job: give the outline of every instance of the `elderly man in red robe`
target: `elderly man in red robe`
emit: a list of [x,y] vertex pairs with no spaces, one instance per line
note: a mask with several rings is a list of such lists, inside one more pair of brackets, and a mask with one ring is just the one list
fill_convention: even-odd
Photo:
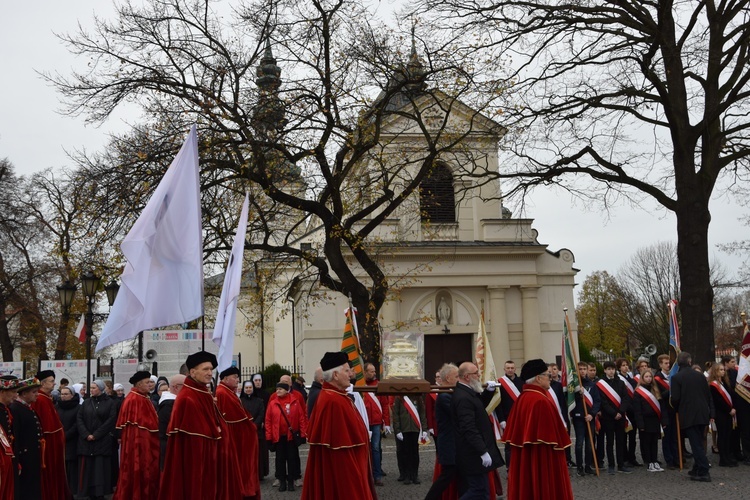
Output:
[[233,365],[220,373],[220,382],[216,391],[216,398],[217,406],[227,425],[228,432],[227,441],[234,446],[239,468],[240,490],[240,497],[247,499],[260,498],[260,482],[258,464],[258,440],[257,431],[252,418],[245,410],[237,395],[240,371]]
[[158,420],[157,413],[148,395],[148,384],[151,374],[147,371],[138,371],[128,380],[133,387],[125,399],[119,412],[116,428],[121,430],[121,450],[119,476],[113,500],[128,499],[154,500],[158,497],[159,481],[159,453]]
[[239,469],[235,452],[228,439],[222,438],[228,434],[228,425],[220,414],[209,388],[217,361],[216,356],[204,350],[188,356],[185,364],[188,372],[183,388],[176,397],[167,433],[168,437],[165,464],[161,479],[159,494],[159,500],[182,500],[196,498],[226,499],[235,497],[239,490]]
[[16,391],[18,387],[18,379],[14,376],[7,375],[0,377],[0,414],[0,498],[5,499],[14,499],[14,494],[15,466],[13,449],[11,435],[6,430],[5,423],[6,419],[12,425],[11,421],[10,410],[6,411],[4,401],[10,401],[15,399]]
[[41,384],[37,400],[31,405],[38,417],[42,430],[44,442],[42,461],[43,465],[41,472],[42,495],[45,500],[67,500],[72,498],[65,471],[65,432],[51,395],[55,385],[55,373],[51,370],[44,370],[37,373],[37,378]]
[[554,395],[549,392],[551,377],[547,363],[540,359],[533,359],[524,364],[521,371],[521,378],[525,384],[508,417],[502,440],[513,447],[508,470],[508,500],[536,498],[574,499],[567,467],[565,450],[571,443],[557,407],[552,399]]
[[355,500],[359,499],[368,500],[377,498],[371,471],[370,439],[361,416],[345,391],[349,384],[348,356],[342,352],[327,352],[321,361],[324,382],[308,424],[307,438],[310,446],[301,499],[306,500],[344,498]]

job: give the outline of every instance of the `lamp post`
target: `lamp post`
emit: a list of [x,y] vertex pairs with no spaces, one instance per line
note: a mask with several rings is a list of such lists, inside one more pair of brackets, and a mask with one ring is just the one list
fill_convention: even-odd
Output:
[[287,296],[287,301],[291,302],[292,306],[292,329],[293,351],[293,370],[294,374],[297,374],[296,353],[296,329],[295,306],[295,300],[292,296]]

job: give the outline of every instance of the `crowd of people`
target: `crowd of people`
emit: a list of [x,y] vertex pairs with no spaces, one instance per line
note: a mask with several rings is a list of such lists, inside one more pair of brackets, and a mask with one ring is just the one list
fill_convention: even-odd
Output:
[[[344,352],[325,353],[308,392],[303,377],[282,376],[269,393],[260,374],[241,384],[239,369],[231,367],[220,372],[214,388],[216,357],[204,350],[187,357],[183,373],[160,379],[143,370],[130,377],[131,390],[125,397],[122,385],[96,379],[86,388],[63,379],[56,388],[54,371],[41,371],[25,381],[12,376],[0,376],[0,500],[102,498],[114,493],[114,499],[183,499],[198,498],[241,499],[260,498],[260,482],[270,474],[269,453],[275,453],[273,486],[281,492],[302,489],[303,499],[342,498],[377,498],[377,487],[384,485],[382,438],[395,437],[398,481],[405,486],[419,483],[419,445],[435,442],[436,459],[427,499],[492,499],[504,493],[497,468],[507,466],[507,498],[573,498],[569,470],[582,477],[605,472],[630,474],[637,466],[656,473],[690,466],[690,479],[711,482],[709,449],[718,457],[717,467],[750,466],[750,403],[737,393],[737,361],[730,356],[704,367],[693,365],[690,353],[679,353],[674,371],[667,355],[658,356],[658,369],[652,369],[646,359],[639,359],[633,370],[626,359],[605,362],[601,379],[594,363],[578,363],[579,382],[573,407],[569,408],[558,365],[538,359],[526,361],[517,376],[515,362],[506,361],[502,378],[481,383],[477,365],[447,363],[435,375],[436,384],[446,389],[425,394],[377,395],[377,370],[371,362],[363,366],[367,390],[354,390],[355,375]],[[299,446],[310,443],[306,471],[302,471]],[[347,474],[333,474],[345,465]]]

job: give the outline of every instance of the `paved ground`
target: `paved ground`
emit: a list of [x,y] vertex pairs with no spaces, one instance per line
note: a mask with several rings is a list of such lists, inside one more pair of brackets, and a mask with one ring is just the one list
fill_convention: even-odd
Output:
[[[660,473],[648,473],[644,467],[637,467],[633,474],[606,475],[606,468],[600,477],[590,476],[580,478],[575,475],[575,470],[571,470],[573,488],[576,499],[643,498],[657,498],[661,500],[675,500],[731,498],[746,498],[750,492],[750,466],[741,466],[737,468],[721,468],[715,465],[711,471],[713,483],[697,483],[689,480],[686,469],[682,471],[667,471]],[[430,486],[434,464],[435,451],[432,445],[420,447],[420,478],[423,484],[405,486],[396,481],[398,474],[396,466],[395,445],[392,437],[383,440],[383,469],[388,475],[384,480],[385,485],[377,489],[380,500],[406,500],[423,498]],[[273,480],[272,473],[262,483],[262,496],[263,500],[274,499],[284,499],[288,500],[300,497],[301,487],[294,492],[280,492],[270,486]],[[305,445],[300,449],[304,475],[304,469],[307,458],[308,447]],[[708,460],[718,465],[718,455],[710,455]],[[507,485],[504,467],[501,471],[503,487]],[[274,469],[272,453],[270,470]]]

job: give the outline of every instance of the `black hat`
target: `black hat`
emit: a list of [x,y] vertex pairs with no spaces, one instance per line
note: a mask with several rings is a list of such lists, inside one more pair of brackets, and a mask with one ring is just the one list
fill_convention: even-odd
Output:
[[146,379],[150,379],[151,375],[149,371],[137,371],[129,380],[130,385],[135,385],[140,381]]
[[219,376],[219,379],[222,379],[231,375],[240,375],[240,371],[237,367],[233,366],[230,366],[230,367],[222,371]]
[[188,356],[185,363],[188,369],[191,369],[196,367],[203,363],[209,362],[212,364],[212,368],[216,368],[218,364],[217,359],[215,355],[207,351],[199,351],[195,353]]
[[522,367],[520,376],[522,381],[526,381],[546,372],[548,369],[548,365],[544,360],[540,359],[534,359],[526,362]]
[[283,383],[284,382],[280,382],[276,384],[276,388],[281,388],[287,390],[288,392],[290,388],[289,384]]
[[325,371],[342,366],[348,362],[348,358],[347,354],[341,351],[335,352],[326,352],[324,356],[320,361],[321,369]]
[[0,390],[16,390],[18,387],[18,377],[11,375],[4,375],[0,377]]
[[52,370],[41,370],[43,371],[39,371],[36,375],[37,379],[41,381],[49,377],[51,377],[55,378],[56,376],[54,371]]

